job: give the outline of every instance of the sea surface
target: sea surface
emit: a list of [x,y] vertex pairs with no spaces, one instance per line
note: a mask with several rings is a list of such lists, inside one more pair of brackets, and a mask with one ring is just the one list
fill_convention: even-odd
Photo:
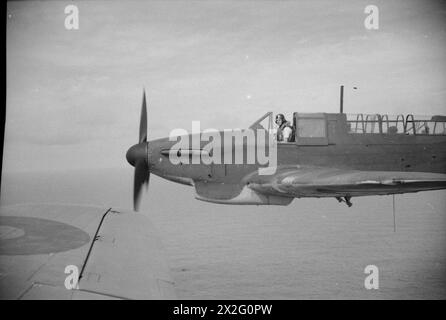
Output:
[[[353,207],[349,208],[333,199],[296,199],[288,206],[228,206],[195,201],[193,188],[166,181],[152,175],[148,192],[143,196],[140,213],[150,217],[161,238],[180,299],[429,299],[446,299],[446,210],[445,190],[396,196],[396,233],[394,229],[391,196],[352,198]],[[133,170],[129,169],[28,173],[3,173],[1,188],[1,205],[24,203],[53,203],[88,204],[125,209],[131,209]],[[365,276],[364,269],[369,265],[376,265],[379,271],[379,290],[367,290],[364,285]]]

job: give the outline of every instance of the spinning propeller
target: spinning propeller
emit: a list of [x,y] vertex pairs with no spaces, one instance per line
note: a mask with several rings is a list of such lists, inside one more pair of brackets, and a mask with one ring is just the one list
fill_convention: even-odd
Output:
[[138,211],[142,186],[145,185],[148,187],[150,175],[150,169],[148,161],[148,153],[147,130],[147,112],[145,90],[143,93],[142,109],[141,112],[139,134],[139,143],[134,145],[130,147],[126,154],[127,161],[133,166],[135,167],[134,181],[133,200],[134,210]]

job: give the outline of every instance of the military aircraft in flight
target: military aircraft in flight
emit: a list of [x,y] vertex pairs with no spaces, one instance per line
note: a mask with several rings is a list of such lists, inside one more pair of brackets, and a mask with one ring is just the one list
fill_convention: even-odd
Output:
[[[137,209],[142,186],[149,183],[150,173],[178,183],[194,186],[197,199],[223,204],[288,205],[296,197],[332,197],[351,206],[351,197],[374,195],[384,195],[442,189],[446,188],[446,116],[427,117],[375,115],[349,115],[342,113],[294,113],[292,121],[293,137],[289,142],[275,142],[272,113],[267,113],[245,130],[232,132],[244,134],[238,141],[224,131],[195,133],[147,141],[147,107],[144,93],[140,124],[139,143],[129,149],[126,156],[129,163],[135,167],[134,192],[134,205]],[[162,246],[155,231],[146,215],[136,215],[121,209],[58,204],[0,206],[0,299],[172,299],[176,297],[174,284],[163,254]],[[128,247],[144,248],[135,255]],[[224,143],[219,145],[216,140],[224,136]]]
[[[194,138],[204,133],[191,134],[173,139],[169,137],[147,141],[147,105],[144,91],[140,119],[139,142],[127,150],[126,159],[135,168],[134,181],[134,209],[137,210],[142,186],[149,183],[150,173],[175,182],[194,186],[197,199],[222,204],[255,205],[289,205],[294,198],[309,197],[332,197],[351,206],[352,197],[379,195],[389,195],[441,189],[446,188],[446,116],[416,117],[410,114],[393,116],[377,114],[367,115],[348,115],[344,113],[294,113],[292,120],[294,139],[290,142],[277,142],[275,150],[269,142],[274,133],[272,113],[268,112],[248,128],[264,134],[266,140],[258,139],[250,142],[246,139],[233,143],[224,143],[209,153],[208,141],[201,139],[194,145]],[[258,172],[267,166],[256,159],[250,162],[247,155],[253,146],[255,151],[265,145],[278,154],[270,175]],[[244,151],[241,163],[234,163],[234,155],[237,150]],[[191,142],[188,148],[178,148],[178,138]],[[208,162],[204,156],[213,154],[220,161]],[[183,160],[172,162],[172,155],[180,156]],[[193,161],[184,161],[188,157]]]

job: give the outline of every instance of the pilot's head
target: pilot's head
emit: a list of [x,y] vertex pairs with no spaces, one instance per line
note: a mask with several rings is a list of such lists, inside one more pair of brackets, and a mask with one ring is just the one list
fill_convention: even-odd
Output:
[[276,117],[275,122],[279,127],[282,123],[286,122],[285,118],[283,114],[277,114]]

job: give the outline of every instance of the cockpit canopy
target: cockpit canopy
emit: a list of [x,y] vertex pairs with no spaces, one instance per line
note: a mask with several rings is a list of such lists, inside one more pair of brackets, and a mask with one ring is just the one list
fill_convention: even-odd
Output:
[[409,114],[405,116],[401,114],[400,115],[374,114],[347,114],[347,123],[349,133],[378,133],[382,134],[431,135],[446,135],[446,116],[437,115],[433,116],[416,116]]
[[[328,144],[328,122],[334,120],[337,124],[342,126],[338,132],[344,132],[347,134],[391,134],[414,135],[446,135],[446,116],[437,115],[433,116],[415,116],[411,114],[406,115],[368,114],[314,113],[302,113],[294,112],[291,120],[287,119],[292,124],[294,140],[289,142],[298,142],[298,144]],[[277,127],[273,122],[273,112],[267,112],[250,126],[250,129],[260,129],[265,130],[271,134],[275,134]]]

